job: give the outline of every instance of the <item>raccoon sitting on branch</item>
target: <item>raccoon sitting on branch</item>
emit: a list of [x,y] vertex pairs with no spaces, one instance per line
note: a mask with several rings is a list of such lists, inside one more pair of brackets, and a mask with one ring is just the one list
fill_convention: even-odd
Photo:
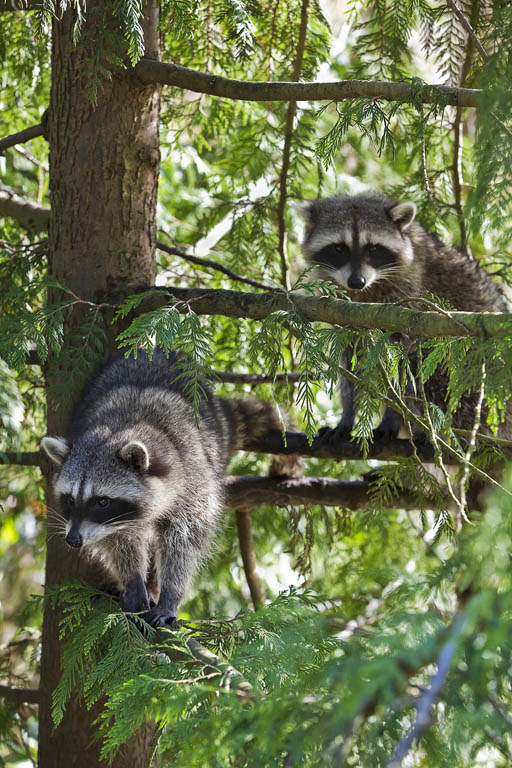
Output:
[[[267,431],[281,428],[279,416],[270,404],[253,400],[224,399],[213,395],[207,387],[200,403],[197,424],[182,367],[175,353],[168,358],[157,348],[151,360],[145,352],[139,351],[137,358],[116,358],[104,367],[85,389],[72,416],[67,437],[44,437],[41,445],[55,467],[53,490],[60,509],[63,532],[69,546],[82,549],[111,575],[122,598],[125,612],[141,612],[144,619],[154,627],[172,624],[197,568],[206,554],[219,523],[223,505],[223,473],[231,455]],[[273,474],[296,474],[297,456],[277,456]]]
[[[505,299],[497,283],[466,254],[444,244],[415,221],[416,207],[413,202],[397,202],[372,192],[354,196],[346,195],[317,200],[297,207],[307,222],[302,248],[308,262],[318,265],[317,276],[337,283],[352,301],[384,303],[407,302],[428,292],[448,301],[457,310],[499,312],[508,311]],[[343,414],[335,430],[323,430],[320,438],[333,444],[350,439],[355,417],[353,385],[343,378],[340,383]],[[448,381],[444,374],[438,371],[425,384],[426,398],[444,410]],[[465,395],[453,418],[453,427],[469,430],[473,428],[476,395]],[[382,421],[376,431],[376,438],[387,439],[396,437],[402,424],[400,416],[387,406]],[[500,429],[500,437],[512,440],[512,415],[510,408]],[[483,423],[481,430],[491,434]]]

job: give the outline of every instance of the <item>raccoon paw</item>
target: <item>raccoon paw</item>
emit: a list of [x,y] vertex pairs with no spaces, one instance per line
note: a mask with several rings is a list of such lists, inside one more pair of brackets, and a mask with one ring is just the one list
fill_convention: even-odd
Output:
[[177,618],[175,614],[167,609],[156,606],[141,614],[141,618],[154,628],[158,628],[177,629]]
[[377,442],[388,442],[397,438],[402,424],[402,419],[398,414],[388,407],[386,407],[383,419],[377,428],[373,432],[373,439]]
[[351,435],[352,425],[347,425],[341,422],[334,428],[324,427],[320,429],[314,439],[314,443],[317,445],[325,445],[334,448],[343,443],[349,442],[351,439]]

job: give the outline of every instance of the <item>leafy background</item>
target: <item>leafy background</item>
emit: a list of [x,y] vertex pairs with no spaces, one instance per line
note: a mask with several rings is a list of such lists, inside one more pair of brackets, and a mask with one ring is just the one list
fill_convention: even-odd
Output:
[[[253,514],[256,555],[269,606],[252,615],[238,548],[232,511],[228,510],[219,543],[180,615],[187,620],[226,619],[224,624],[190,624],[209,647],[226,655],[255,691],[243,701],[224,675],[212,677],[190,657],[168,664],[110,604],[82,616],[90,597],[72,589],[52,598],[66,601],[71,626],[66,673],[55,699],[56,717],[78,672],[84,681],[86,698],[105,693],[115,723],[106,725],[106,753],[121,743],[148,712],[165,726],[160,741],[162,765],[385,765],[414,722],[414,708],[435,671],[434,662],[452,631],[455,638],[454,659],[430,728],[413,753],[411,765],[510,765],[510,527],[507,496],[496,497],[484,521],[455,533],[450,514],[381,510],[382,495],[405,476],[415,479],[419,490],[429,481],[413,463],[389,464],[371,510],[257,508]],[[510,189],[512,152],[510,103],[512,12],[506,1],[459,2],[487,50],[484,62],[447,4],[417,0],[302,4],[294,0],[177,0],[162,3],[163,58],[189,67],[246,80],[289,80],[293,74],[301,12],[307,9],[307,36],[299,74],[302,80],[355,78],[419,79],[484,89],[479,110],[357,99],[338,104],[297,104],[284,195],[281,186],[287,105],[238,102],[166,89],[162,118],[158,223],[162,242],[217,261],[243,275],[278,286],[297,280],[303,270],[300,254],[301,221],[288,202],[371,188],[416,201],[421,222],[447,242],[458,244],[508,282],[512,228]],[[299,370],[299,386],[217,386],[221,394],[248,392],[289,405],[298,400],[297,417],[311,436],[319,425],[337,423],[338,407],[334,391],[340,350],[349,340],[295,318],[293,343],[284,318],[273,317],[265,324],[190,315],[173,325],[158,317],[163,342],[181,345],[198,356],[196,366],[255,372]],[[46,427],[43,370],[26,362],[34,348],[44,363],[48,348],[60,349],[62,323],[72,308],[72,297],[57,307],[45,307],[46,275],[43,232],[24,232],[12,219],[0,220],[0,358],[0,450],[35,450]],[[4,466],[0,472],[0,609],[2,613],[0,670],[9,684],[36,685],[42,602],[26,598],[42,591],[45,526],[43,491],[37,469]],[[41,121],[49,95],[48,2],[40,14],[2,14],[0,53],[2,135]],[[49,205],[47,144],[40,138],[7,151],[0,158],[2,182],[32,201]],[[0,764],[26,766],[35,761],[36,708],[4,704],[0,716]],[[159,250],[159,285],[237,287],[225,277]],[[86,317],[68,361],[77,388],[91,370],[103,333],[94,309]],[[454,402],[467,387],[477,387],[480,347],[444,349],[433,347],[437,360],[451,366]],[[488,381],[488,401],[498,415],[507,397],[511,363],[507,340],[488,352],[497,364]],[[116,53],[122,35],[133,62],[141,52],[136,3],[119,2],[119,34],[104,47]],[[307,462],[307,474],[352,479],[377,463],[311,460]],[[241,453],[231,463],[231,474],[265,474],[267,458]],[[397,352],[383,340],[389,376],[398,376]],[[374,380],[376,368],[363,350],[359,363],[362,379]],[[126,339],[145,338],[155,330],[148,317]],[[360,424],[360,439],[370,436],[374,406]],[[95,661],[104,657],[104,687],[98,688]],[[379,334],[360,335],[361,349],[379,342]],[[323,358],[326,333],[331,333],[330,361]],[[126,719],[126,696],[139,704]],[[185,653],[186,633],[172,641]],[[80,654],[85,632],[90,655]],[[91,82],[91,98],[104,72]]]

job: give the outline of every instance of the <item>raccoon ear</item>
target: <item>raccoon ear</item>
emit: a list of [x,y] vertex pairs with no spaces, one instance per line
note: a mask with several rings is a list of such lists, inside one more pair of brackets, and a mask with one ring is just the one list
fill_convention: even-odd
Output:
[[389,209],[388,213],[390,217],[397,225],[402,232],[408,229],[414,220],[417,208],[415,203],[411,201],[404,202],[398,202]]
[[54,465],[61,466],[64,462],[68,455],[70,450],[70,446],[64,438],[44,437],[41,442],[41,446]]
[[308,228],[314,224],[316,220],[314,205],[313,201],[300,202],[296,201],[292,201],[290,204],[291,208],[304,220]]
[[149,453],[146,447],[143,443],[136,441],[131,441],[122,446],[119,450],[118,453],[119,458],[128,465],[140,472],[145,472],[148,470],[150,462],[149,457]]

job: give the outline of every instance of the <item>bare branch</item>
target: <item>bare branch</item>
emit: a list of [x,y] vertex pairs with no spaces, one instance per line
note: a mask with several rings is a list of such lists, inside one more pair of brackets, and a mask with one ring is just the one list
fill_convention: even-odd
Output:
[[[173,63],[165,63],[147,59],[141,59],[134,70],[139,79],[147,83],[158,83],[175,86],[195,92],[208,94],[237,100],[258,101],[341,101],[360,97],[390,101],[416,101],[418,97],[418,87],[401,82],[357,80],[347,80],[335,82],[314,82],[310,83],[246,81],[235,80],[189,69]],[[475,107],[481,90],[446,86],[425,84],[420,92],[423,103],[437,103],[456,106]]]
[[38,704],[39,702],[40,693],[38,689],[30,689],[4,685],[0,685],[0,698],[3,698],[18,704],[28,703],[29,704]]
[[410,750],[414,741],[418,739],[431,726],[430,712],[435,700],[439,696],[450,668],[454,653],[457,649],[459,639],[467,623],[467,618],[465,614],[459,614],[453,622],[449,638],[442,648],[437,661],[437,672],[432,678],[430,687],[423,693],[418,702],[416,708],[417,713],[415,723],[404,739],[399,743],[391,760],[386,768],[400,768],[404,759]]
[[225,267],[217,262],[191,255],[178,248],[167,245],[161,241],[156,241],[157,248],[169,254],[177,256],[195,264],[213,269],[226,275],[233,280],[250,285],[254,287],[269,291],[276,290],[271,286],[242,276]]
[[[286,290],[290,289],[288,268],[285,249],[286,226],[285,219],[285,210],[288,193],[288,177],[294,120],[296,112],[296,101],[289,101],[285,121],[282,163],[279,182],[279,196],[277,210],[278,236],[278,248],[281,264],[281,283]],[[292,75],[292,81],[299,81],[302,66],[307,30],[309,0],[302,0],[299,33]]]
[[7,187],[0,187],[0,216],[6,216],[14,218],[23,227],[32,232],[39,232],[48,228],[49,221],[50,209],[22,199],[17,195],[15,191]]
[[44,134],[44,128],[43,123],[40,123],[0,140],[0,154],[6,149],[14,146],[17,144],[21,144],[27,142],[36,137],[43,136]]
[[277,382],[287,382],[296,383],[299,379],[299,374],[295,372],[281,373],[273,375],[249,373],[234,373],[227,371],[211,370],[212,377],[226,383],[246,383],[252,385]]
[[245,574],[253,603],[255,609],[263,605],[265,599],[264,592],[260,578],[257,571],[257,567],[252,528],[252,519],[250,509],[244,507],[235,510],[236,521],[239,545],[241,555]]

